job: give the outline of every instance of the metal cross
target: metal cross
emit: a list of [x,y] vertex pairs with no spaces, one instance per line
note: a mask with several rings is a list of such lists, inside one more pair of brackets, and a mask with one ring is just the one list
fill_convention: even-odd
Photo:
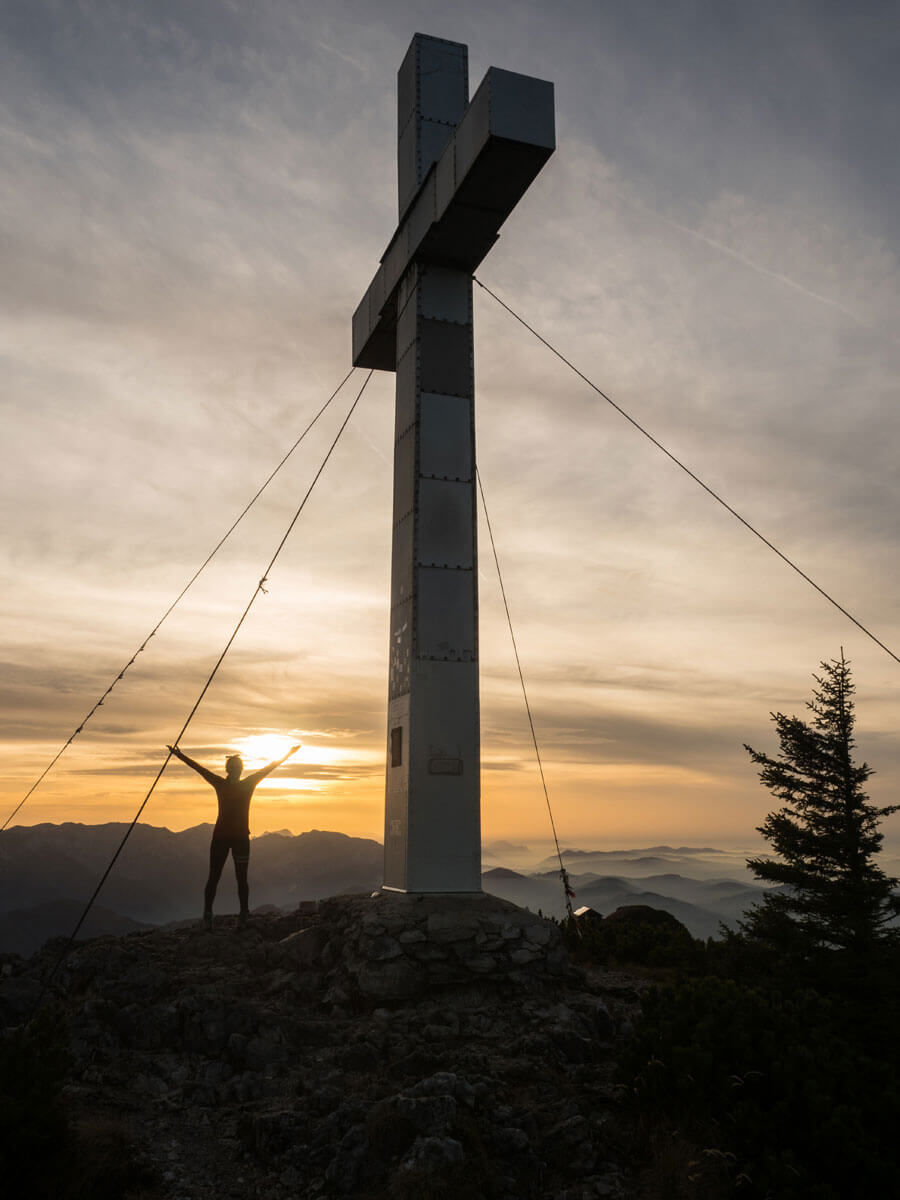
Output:
[[399,225],[353,318],[353,364],[396,372],[396,401],[387,774],[385,816],[385,889],[404,892],[477,892],[481,891],[480,752],[472,291],[472,274],[498,237],[498,230],[555,148],[553,83],[491,67],[469,104],[467,46],[416,33],[398,74],[398,149]]

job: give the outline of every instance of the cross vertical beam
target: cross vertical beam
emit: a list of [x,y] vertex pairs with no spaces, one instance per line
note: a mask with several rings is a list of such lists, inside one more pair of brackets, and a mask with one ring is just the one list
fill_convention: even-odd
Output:
[[409,267],[401,283],[398,301],[394,511],[389,706],[392,755],[387,768],[385,828],[385,887],[404,891],[476,892],[481,890],[479,696],[477,633],[477,567],[474,453],[472,282],[466,272],[417,263]]
[[[393,752],[387,767],[385,817],[385,887],[403,891],[481,891],[479,689],[477,643],[477,571],[474,476],[474,404],[472,285],[468,273],[412,261],[401,278],[397,303],[395,477],[388,721]],[[430,170],[449,143],[468,103],[467,48],[461,44],[415,35],[398,74],[398,208],[402,221]]]
[[467,47],[416,33],[398,76],[398,174],[399,226],[353,319],[354,364],[396,371],[396,397],[387,774],[385,816],[385,888],[405,892],[477,892],[481,890],[477,547],[476,526],[472,272],[496,240],[501,225],[554,148],[553,84],[493,68],[468,104]]

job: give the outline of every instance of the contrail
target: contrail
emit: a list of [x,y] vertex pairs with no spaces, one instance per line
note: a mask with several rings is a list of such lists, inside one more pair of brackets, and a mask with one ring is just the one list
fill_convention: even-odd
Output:
[[392,467],[393,463],[362,426],[359,425],[353,430],[359,438],[366,443],[376,456],[380,458],[383,462]]
[[646,205],[617,191],[613,191],[613,195],[624,203],[644,212],[670,227],[687,235],[730,257],[750,269],[762,275],[773,279],[797,291],[806,296],[822,303],[848,317],[860,325],[868,328],[872,326],[856,313],[846,308],[830,298],[805,287],[784,274],[767,268],[745,257],[730,247],[704,235],[696,230],[672,220]]

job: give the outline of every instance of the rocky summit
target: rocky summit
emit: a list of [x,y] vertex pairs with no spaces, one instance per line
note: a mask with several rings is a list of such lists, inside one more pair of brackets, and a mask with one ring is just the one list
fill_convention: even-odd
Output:
[[[73,1058],[65,1105],[74,1124],[116,1122],[143,1174],[142,1197],[163,1200],[297,1200],[328,1196],[393,1199],[590,1200],[631,1195],[616,1128],[622,1091],[613,1082],[617,1042],[639,1003],[632,978],[572,967],[555,923],[488,895],[412,897],[384,894],[334,898],[292,914],[258,913],[241,929],[234,918],[218,918],[212,933],[199,926],[146,931],[76,943],[53,980],[51,1003],[65,1011]],[[6,1027],[22,1024],[62,947],[58,939],[28,960],[7,957],[0,994],[0,1014]]]

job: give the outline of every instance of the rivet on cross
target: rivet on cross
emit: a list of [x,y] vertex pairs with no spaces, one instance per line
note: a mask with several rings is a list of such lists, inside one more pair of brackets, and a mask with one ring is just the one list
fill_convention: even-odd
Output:
[[395,891],[472,893],[481,891],[480,756],[472,290],[471,275],[497,239],[500,227],[555,148],[553,83],[491,67],[468,104],[467,46],[416,33],[398,74],[398,149],[399,225],[353,318],[353,364],[396,372],[396,398],[388,742],[385,823],[385,888]]

